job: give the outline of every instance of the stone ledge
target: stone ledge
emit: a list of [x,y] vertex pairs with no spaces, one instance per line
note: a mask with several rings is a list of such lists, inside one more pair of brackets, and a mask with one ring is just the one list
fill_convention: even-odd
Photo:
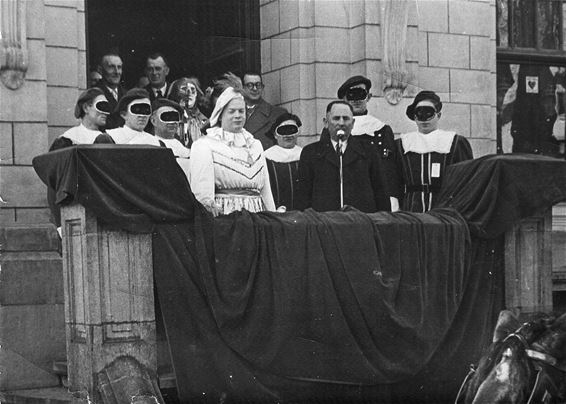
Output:
[[0,274],[0,305],[4,306],[21,305],[54,304],[64,304],[62,258],[55,252],[7,252],[0,256],[2,267]]
[[72,402],[72,395],[68,391],[68,390],[62,387],[53,387],[51,388],[32,389],[11,391],[0,393],[1,403],[21,404],[64,404]]
[[0,248],[3,253],[8,252],[37,251],[58,251],[60,242],[54,225],[50,224],[36,225],[28,224],[30,225],[17,225],[0,228]]

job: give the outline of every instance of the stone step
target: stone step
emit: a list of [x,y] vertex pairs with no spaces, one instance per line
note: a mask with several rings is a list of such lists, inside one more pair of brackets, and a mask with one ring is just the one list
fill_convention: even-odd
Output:
[[49,304],[64,304],[64,295],[62,261],[60,255],[54,251],[45,251],[33,252],[2,252],[0,259],[2,270],[0,274],[0,306]]
[[20,390],[3,392],[0,392],[0,402],[3,404],[66,404],[72,402],[72,396],[65,387],[53,387],[51,388],[44,388]]
[[[166,369],[158,373],[158,384],[161,389],[176,389],[176,381],[175,376],[173,372],[167,369]],[[53,364],[52,369],[54,373],[61,377],[67,377],[67,361],[54,361]]]
[[0,228],[0,251],[5,252],[30,251],[60,251],[60,240],[54,225],[50,224],[40,224],[36,225],[28,224],[26,225],[12,225]]

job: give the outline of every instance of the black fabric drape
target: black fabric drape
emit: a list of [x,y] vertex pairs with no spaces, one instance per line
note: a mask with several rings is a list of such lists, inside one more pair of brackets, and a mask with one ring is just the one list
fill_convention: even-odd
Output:
[[491,155],[453,165],[448,169],[436,207],[450,207],[455,209],[466,219],[471,233],[483,238],[492,238],[503,233],[519,220],[530,216],[539,211],[566,199],[566,163],[562,160],[538,155],[520,154],[508,154],[504,155]]
[[[465,364],[460,374],[454,371],[454,357],[469,359],[469,342],[462,335],[477,334],[478,318],[482,325],[494,315],[486,315],[486,308],[492,309],[490,289],[486,287],[485,271],[470,271],[471,250],[467,226],[460,216],[453,210],[437,211],[429,214],[389,213],[364,214],[358,211],[319,213],[310,210],[284,214],[239,212],[215,219],[212,232],[210,225],[158,226],[154,234],[154,271],[182,401],[224,394],[228,397],[261,400],[279,399],[288,400],[318,398],[332,385],[333,395],[349,396],[389,392],[387,385],[402,381],[405,385],[420,372],[427,377],[431,370],[450,364],[452,377],[465,373]],[[477,296],[481,288],[482,303],[469,313],[463,300],[466,295]],[[202,244],[213,244],[213,254],[202,254],[208,249]],[[458,336],[457,342],[445,340],[450,332]],[[479,353],[476,344],[471,344],[475,355]],[[454,318],[458,312],[464,312],[460,319]]]
[[55,203],[64,204],[73,201],[81,204],[91,210],[105,223],[133,232],[150,232],[155,223],[182,221],[192,219],[195,200],[185,176],[175,160],[170,149],[150,146],[132,146],[101,144],[99,145],[80,145],[55,151],[38,156],[33,159],[33,165],[38,175],[47,186],[55,190]]
[[342,212],[235,213],[213,219],[194,199],[183,174],[169,150],[147,146],[127,147],[101,145],[73,147],[34,158],[34,166],[42,180],[55,189],[59,204],[74,200],[92,210],[103,221],[129,231],[153,231],[154,276],[182,402],[239,400],[268,402],[309,400],[319,402],[347,400],[384,402],[431,401],[453,398],[470,362],[475,362],[489,341],[498,313],[503,307],[503,233],[519,220],[566,198],[566,162],[538,156],[490,156],[448,167],[440,199],[441,208],[422,214],[401,212],[366,214],[352,209]]

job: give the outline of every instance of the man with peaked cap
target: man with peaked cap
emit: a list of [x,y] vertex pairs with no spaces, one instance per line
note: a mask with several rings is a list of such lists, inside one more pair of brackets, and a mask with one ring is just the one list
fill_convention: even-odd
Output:
[[150,118],[152,111],[148,93],[145,89],[133,88],[126,93],[119,101],[114,112],[120,115],[124,121],[124,126],[106,131],[116,144],[147,144],[157,146],[164,146],[163,142],[154,136],[144,131],[145,128]]
[[337,92],[338,98],[344,100],[352,106],[355,118],[355,122],[352,132],[352,136],[361,136],[374,147],[382,162],[382,168],[383,180],[388,194],[390,198],[391,210],[395,211],[399,209],[399,203],[398,180],[397,178],[400,174],[397,170],[394,158],[395,141],[392,128],[368,113],[367,105],[372,96],[370,92],[372,84],[369,79],[361,75],[356,75],[346,80],[339,88]]

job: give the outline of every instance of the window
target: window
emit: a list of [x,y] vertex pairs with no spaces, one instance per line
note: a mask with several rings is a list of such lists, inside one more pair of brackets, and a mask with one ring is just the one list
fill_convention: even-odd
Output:
[[563,19],[566,11],[565,0],[496,0],[497,20],[497,145],[498,152],[514,152],[533,153],[565,157],[565,150],[566,50]]

